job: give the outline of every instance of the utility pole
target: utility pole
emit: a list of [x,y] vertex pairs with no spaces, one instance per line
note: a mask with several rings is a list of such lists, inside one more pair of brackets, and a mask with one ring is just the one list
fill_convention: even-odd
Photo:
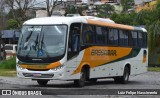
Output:
[[[4,49],[3,50],[4,46],[2,39],[2,30],[4,26],[4,20],[5,18],[3,13],[4,11],[4,3],[5,5],[4,1],[5,2],[4,0],[0,0],[0,60],[4,59],[3,58],[3,55],[2,54],[4,54]],[[2,53],[2,52],[3,52],[3,53]]]
[[91,4],[90,0],[88,0],[88,6],[90,6],[90,2]]
[[75,6],[77,4],[77,0],[75,0]]

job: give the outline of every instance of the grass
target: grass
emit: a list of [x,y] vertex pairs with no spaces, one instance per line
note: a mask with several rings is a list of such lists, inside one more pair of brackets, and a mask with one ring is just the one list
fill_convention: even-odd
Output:
[[16,71],[15,70],[7,69],[0,69],[0,76],[4,76],[15,77],[16,75]]
[[15,69],[16,67],[16,57],[13,57],[7,60],[0,61],[0,69]]
[[148,71],[155,72],[160,72],[160,67],[148,67]]
[[16,57],[13,57],[7,60],[0,61],[0,76],[16,76],[16,70],[15,72],[16,66]]

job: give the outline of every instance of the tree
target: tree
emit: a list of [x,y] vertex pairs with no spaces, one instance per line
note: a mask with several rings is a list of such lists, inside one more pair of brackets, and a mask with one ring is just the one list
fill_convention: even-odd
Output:
[[146,26],[148,33],[149,50],[149,54],[151,54],[155,53],[155,51],[156,47],[160,47],[159,38],[160,40],[160,0],[157,0],[157,3],[154,9],[152,10],[142,10],[142,11],[138,13],[137,18],[136,20],[142,22],[145,26],[146,24]]
[[75,6],[74,5],[70,5],[65,8],[65,13],[66,11],[65,15],[70,14],[74,14],[78,13]]
[[68,14],[78,14],[82,16],[84,16],[83,13],[83,11],[88,9],[88,8],[87,4],[86,6],[77,6],[79,7],[72,5],[68,6],[65,8],[65,16]]
[[97,10],[98,8],[98,14],[99,12],[98,16],[101,17],[105,17],[105,18],[110,15],[111,15],[111,12],[112,14],[115,10],[114,6],[113,6],[109,4],[103,4],[99,6],[98,6]]
[[46,0],[46,6],[47,12],[47,16],[51,16],[55,7],[62,4],[62,0],[60,2],[57,0]]
[[133,2],[133,0],[121,0],[121,2],[120,2],[123,8],[123,12],[126,12],[131,6],[130,7],[129,2]]
[[5,22],[4,21],[5,18],[4,13],[4,6],[5,8],[4,4],[4,0],[1,0],[0,3],[0,29],[1,31],[4,27]]
[[141,25],[146,25],[146,26],[152,23],[153,20],[154,22],[154,18],[152,17],[156,17],[156,13],[155,13],[152,11],[147,10],[143,10],[139,12],[136,17],[137,23]]
[[17,21],[19,24],[19,26],[26,20],[28,19],[27,15],[27,11],[32,8],[36,5],[39,4],[36,0],[5,0],[6,5],[7,5],[10,10],[12,14],[12,18],[16,20],[17,20]]
[[18,22],[14,19],[9,19],[7,22],[7,29],[17,29],[18,27]]
[[87,5],[84,6],[81,6],[77,7],[78,14],[82,15],[80,16],[84,16],[86,15],[82,12],[89,9],[89,6]]
[[135,18],[137,14],[135,13],[124,13],[116,14],[118,13],[114,13],[109,17],[116,22],[116,23],[130,25],[137,25],[138,24],[135,20]]

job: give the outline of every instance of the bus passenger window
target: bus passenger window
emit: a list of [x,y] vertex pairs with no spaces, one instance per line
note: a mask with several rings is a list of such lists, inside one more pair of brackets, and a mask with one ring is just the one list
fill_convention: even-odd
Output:
[[130,31],[128,31],[128,36],[129,42],[129,46],[134,46],[134,40],[132,34],[132,32]]
[[93,30],[93,26],[87,25],[83,25],[83,39],[84,41],[83,42],[87,44],[93,44],[95,41],[95,35]]
[[105,36],[106,32],[105,28],[101,27],[96,27],[96,43],[99,44],[105,44]]
[[136,48],[137,44],[137,32],[135,31],[131,31],[133,43],[132,47],[133,46],[135,46]]
[[143,43],[144,47],[147,47],[147,34],[145,33],[143,33]]
[[143,45],[142,33],[140,32],[138,32],[138,46],[140,47],[144,46]]
[[110,29],[109,36],[108,37],[108,41],[109,45],[118,45],[118,30],[116,29]]
[[119,45],[122,46],[128,46],[128,36],[127,32],[123,30],[119,30]]

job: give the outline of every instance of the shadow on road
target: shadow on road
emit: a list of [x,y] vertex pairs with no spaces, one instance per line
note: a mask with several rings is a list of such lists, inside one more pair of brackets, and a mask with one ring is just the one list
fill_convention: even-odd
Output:
[[[86,82],[85,87],[94,86],[98,85],[96,86],[100,85],[98,86],[107,85],[116,85],[114,86],[119,85],[131,85],[140,84],[138,85],[144,84],[142,82],[138,81],[129,81],[128,84],[115,83],[113,80],[102,80],[104,81],[90,82]],[[37,84],[38,85],[27,85],[30,87],[35,87],[50,88],[77,88],[74,84],[74,83],[75,82],[71,81],[67,83],[61,83],[63,84],[59,83],[60,84],[54,84],[54,81],[51,81],[50,83],[45,86],[41,86]]]

